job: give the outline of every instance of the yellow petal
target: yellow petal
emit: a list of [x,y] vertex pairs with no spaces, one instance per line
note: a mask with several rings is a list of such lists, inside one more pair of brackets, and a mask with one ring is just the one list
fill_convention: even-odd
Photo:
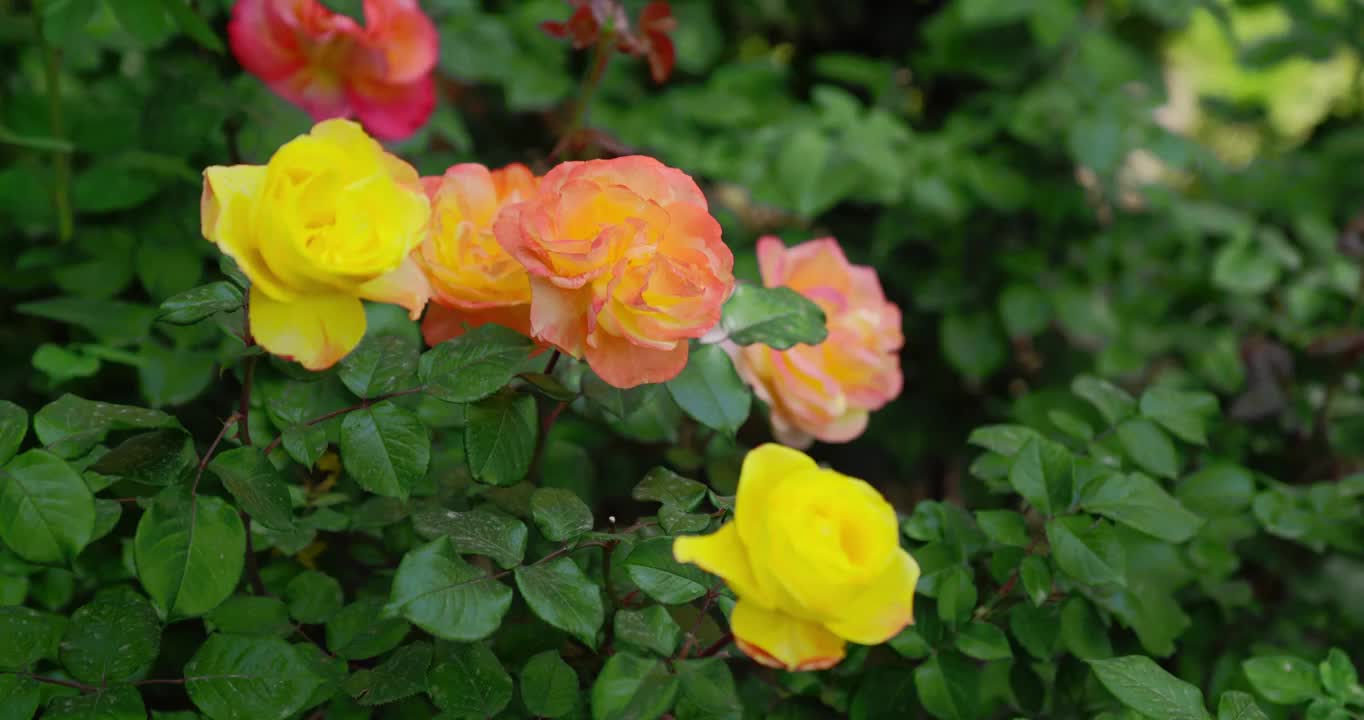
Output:
[[310,370],[322,370],[332,366],[354,348],[364,336],[366,321],[363,305],[358,298],[347,295],[308,296],[289,302],[276,301],[253,284],[250,294],[249,316],[251,330],[257,342],[270,353],[298,362]]
[[845,641],[832,633],[820,624],[796,618],[778,611],[768,610],[741,598],[730,617],[731,628],[740,649],[760,663],[771,667],[793,671],[827,669],[842,660],[845,653]]
[[693,563],[705,570],[721,577],[739,597],[765,607],[772,607],[772,601],[756,582],[745,547],[740,539],[736,524],[730,521],[716,532],[708,535],[680,536],[674,542],[673,551],[677,562]]
[[431,295],[431,288],[425,275],[410,254],[397,269],[365,284],[359,290],[361,297],[372,301],[395,304],[407,309],[411,319],[416,320],[421,314]]
[[742,465],[736,500],[736,518],[739,532],[745,544],[751,547],[758,543],[766,544],[764,519],[770,511],[768,498],[773,490],[784,480],[800,472],[817,468],[816,463],[804,453],[777,444],[769,443],[760,446],[748,453]]
[[826,623],[829,630],[846,640],[865,645],[873,645],[885,642],[913,622],[913,595],[921,572],[917,563],[906,551],[899,550],[884,572],[859,593],[849,598],[838,614],[844,619]]
[[264,166],[236,165],[232,166],[211,166],[204,171],[204,184],[201,202],[201,229],[205,238],[218,245],[221,250],[235,260],[243,273],[266,292],[279,299],[288,299],[295,296],[269,268],[261,254],[259,231],[255,221],[255,206],[265,183],[266,170]]

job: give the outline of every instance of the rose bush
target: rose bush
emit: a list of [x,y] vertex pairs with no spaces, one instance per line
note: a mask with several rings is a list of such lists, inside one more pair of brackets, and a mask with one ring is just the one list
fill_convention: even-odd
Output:
[[0,720],[579,718],[605,720],[1138,718],[1347,720],[1364,712],[1364,616],[1351,589],[1364,586],[1360,242],[1360,105],[1349,98],[1364,18],[1350,3],[1322,1],[813,3],[397,0],[17,0],[0,13],[0,338]]

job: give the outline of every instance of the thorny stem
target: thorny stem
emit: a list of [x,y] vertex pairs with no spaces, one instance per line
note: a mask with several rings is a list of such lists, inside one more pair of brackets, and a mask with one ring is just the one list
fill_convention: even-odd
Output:
[[560,138],[548,157],[551,162],[560,156],[569,146],[572,139],[583,126],[587,117],[591,99],[602,78],[609,63],[614,48],[615,32],[603,31],[595,48],[592,64],[583,79],[570,121],[561,134]]
[[551,356],[544,370],[544,374],[548,375],[552,374],[562,354],[560,350],[556,348],[552,352]]
[[[998,605],[1010,595],[1016,587],[1020,577],[1020,568],[1015,568],[993,596],[976,613],[976,619],[982,621],[988,619]],[[1034,538],[1025,550],[1025,557],[1033,554],[1040,542],[1041,538]]]
[[[50,135],[55,139],[64,139],[65,133],[61,96],[60,57],[57,50],[43,38],[41,17],[39,13],[36,27],[38,44],[43,54],[49,117]],[[70,196],[71,166],[69,151],[58,150],[53,152],[53,205],[57,216],[59,240],[64,243],[71,239],[74,227],[73,212]]]
[[[413,388],[384,394],[363,400],[357,404],[329,412],[304,422],[302,426],[312,426],[349,413],[365,409],[386,400],[419,393],[425,390],[425,386],[418,386]],[[264,452],[267,456],[281,444],[283,435],[276,437],[264,447]]]
[[34,674],[20,671],[0,671],[6,674],[11,674],[37,682],[61,686],[76,689],[85,692],[94,692],[100,689],[98,687],[79,682],[44,676]]
[[718,588],[710,588],[706,592],[702,606],[698,615],[687,632],[685,641],[678,654],[678,659],[686,659],[696,641],[696,633],[705,619],[707,614],[711,608],[717,595]]
[[224,422],[217,435],[199,462],[191,487],[191,497],[196,497],[199,483],[205,470],[217,448],[226,435],[227,431],[235,424],[241,420],[241,416],[233,412]]
[[255,367],[258,360],[258,356],[250,356],[245,361],[243,369],[243,378],[242,389],[240,397],[238,414],[241,419],[240,427],[238,433],[238,440],[245,446],[250,446],[252,443],[249,431],[249,408]]
[[705,658],[714,656],[730,644],[734,639],[732,632],[726,632],[720,638],[697,654],[696,659]]

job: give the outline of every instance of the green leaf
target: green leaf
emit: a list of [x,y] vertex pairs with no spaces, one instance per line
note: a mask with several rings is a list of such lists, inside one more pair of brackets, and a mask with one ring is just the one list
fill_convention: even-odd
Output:
[[419,374],[429,393],[448,402],[465,403],[477,401],[491,396],[510,382],[534,346],[528,338],[512,330],[493,324],[486,324],[473,329],[463,335],[438,344],[422,355],[419,366]]
[[1113,653],[1108,633],[1108,629],[1090,603],[1081,597],[1070,597],[1063,606],[1061,613],[1061,637],[1063,645],[1074,655],[1083,660],[1106,659],[1112,657]]
[[768,288],[745,284],[737,284],[733,293],[723,306],[721,324],[730,341],[740,346],[761,343],[778,350],[786,350],[798,344],[818,345],[826,339],[825,315],[817,304],[793,290],[785,287]]
[[100,458],[90,469],[101,474],[121,477],[127,480],[155,486],[166,486],[174,484],[185,478],[199,460],[189,433],[179,429],[159,429],[133,436]]
[[309,425],[300,424],[285,428],[281,434],[281,444],[292,459],[307,468],[313,468],[328,446],[327,430],[320,424]]
[[390,615],[399,614],[433,635],[443,639],[468,642],[486,638],[497,630],[512,601],[513,590],[461,559],[449,538],[442,537],[409,551],[401,562],[393,582],[390,602],[384,611]]
[[705,345],[693,343],[685,368],[665,385],[676,403],[690,416],[705,426],[732,436],[747,419],[750,411],[752,396],[747,386],[739,376],[728,354],[718,345]]
[[1135,414],[1137,407],[1136,401],[1129,393],[1108,381],[1083,375],[1075,379],[1071,385],[1072,392],[1090,402],[1099,412],[1109,424],[1115,424]]
[[493,485],[510,486],[524,480],[529,470],[539,430],[534,397],[522,394],[500,394],[468,406],[466,413],[467,426],[464,435],[465,452],[470,472],[477,481]]
[[19,675],[0,673],[0,698],[5,698],[6,704],[0,707],[0,720],[31,720],[36,714],[42,699],[42,692],[40,683]]
[[366,336],[362,342],[338,363],[338,378],[356,395],[363,398],[371,398],[413,386],[419,359],[418,349],[405,339],[394,335],[380,334]]
[[628,644],[664,657],[669,657],[676,649],[681,636],[681,628],[663,606],[653,605],[640,610],[620,609],[614,615],[613,624],[615,641]]
[[1203,519],[1193,514],[1152,479],[1140,473],[1130,473],[1126,475],[1110,474],[1090,483],[1085,488],[1080,503],[1082,508],[1171,543],[1182,543],[1192,538],[1204,523]]
[[1007,346],[1002,335],[991,317],[984,313],[963,314],[950,313],[943,320],[940,326],[939,341],[946,359],[953,368],[971,380],[978,381],[985,379],[1001,368],[1007,359]]
[[346,414],[342,424],[340,438],[340,454],[347,473],[368,491],[384,496],[406,499],[414,485],[425,477],[430,458],[430,439],[426,426],[412,413],[388,401]]
[[114,587],[99,592],[90,603],[76,610],[67,626],[60,650],[61,661],[73,678],[93,684],[103,685],[132,679],[150,667],[159,653],[161,626],[155,611],[144,597],[127,587]]
[[991,540],[1002,545],[1016,547],[1027,547],[1030,543],[1027,527],[1024,517],[1018,512],[1007,510],[976,511],[976,520],[981,530]]
[[1021,562],[1019,568],[1019,574],[1025,593],[1034,606],[1041,606],[1050,596],[1053,584],[1051,571],[1046,560],[1036,555],[1027,555]]
[[110,4],[123,29],[145,46],[159,45],[165,42],[173,32],[173,24],[160,0],[125,0]]
[[399,648],[384,662],[373,669],[361,669],[350,676],[344,684],[345,691],[363,706],[381,705],[423,692],[427,689],[426,675],[432,659],[432,648],[428,642],[416,642]]
[[1333,696],[1345,700],[1364,696],[1359,689],[1359,679],[1357,671],[1349,657],[1341,648],[1332,648],[1326,659],[1320,663],[1319,670],[1322,684],[1327,692]]
[[16,454],[27,434],[28,428],[28,412],[21,407],[9,401],[0,400],[0,465],[6,463]]
[[1008,335],[1013,338],[1027,338],[1037,335],[1046,329],[1051,320],[1051,310],[1045,295],[1034,285],[1016,283],[1008,286],[1000,294],[998,303],[1001,320]]
[[463,554],[475,554],[493,558],[502,568],[510,568],[520,564],[524,558],[529,532],[524,522],[489,507],[483,506],[467,512],[430,508],[417,511],[413,516],[413,525],[416,532],[424,538],[429,539],[445,536],[450,539],[456,552]]
[[155,410],[91,401],[68,394],[40,409],[34,418],[34,430],[40,442],[56,455],[69,458],[84,454],[105,438],[110,431],[174,427],[178,424],[171,416]]
[[107,213],[135,208],[150,200],[158,191],[163,183],[160,178],[143,169],[133,167],[115,158],[97,161],[75,175],[71,195],[75,208],[84,213]]
[[1039,512],[1047,516],[1062,512],[1069,506],[1073,486],[1072,471],[1073,455],[1065,447],[1044,438],[1034,438],[1024,445],[1014,458],[1009,473],[1009,482],[1020,495]]
[[215,633],[209,637],[185,666],[186,690],[194,705],[212,720],[284,720],[303,708],[308,698],[321,681],[296,647],[276,637],[250,637]]
[[1153,422],[1144,418],[1133,418],[1122,422],[1117,428],[1117,436],[1126,455],[1141,468],[1155,475],[1166,478],[1174,478],[1179,474],[1180,460],[1176,447],[1167,434]]
[[1161,387],[1154,387],[1142,394],[1140,401],[1140,411],[1142,416],[1155,421],[1178,437],[1190,443],[1202,445],[1207,444],[1206,427],[1207,421],[1218,413],[1218,404],[1215,395],[1203,392],[1187,392]]
[[572,540],[593,528],[593,517],[591,511],[583,501],[571,491],[557,488],[538,488],[531,494],[530,505],[533,518],[538,529],[549,541],[560,542]]
[[80,38],[96,9],[96,0],[45,0],[37,6],[41,9],[43,37],[50,43],[59,47],[66,46]]
[[679,678],[668,671],[663,661],[643,658],[622,651],[609,658],[594,683],[591,694],[592,720],[620,720],[627,717],[636,720],[655,720],[672,707],[679,688]]
[[1266,656],[1247,659],[1241,664],[1245,676],[1257,693],[1271,702],[1280,705],[1293,705],[1306,702],[1322,693],[1317,670],[1310,662],[1292,656]]
[[92,543],[106,536],[114,530],[122,516],[122,504],[116,500],[95,498],[95,522],[91,537]]
[[1079,582],[1094,585],[1126,585],[1126,557],[1124,549],[1110,525],[1101,521],[1093,521],[1083,516],[1068,516],[1050,520],[1046,526],[1046,535],[1051,548],[1053,558],[1060,570]]
[[220,53],[224,52],[224,46],[210,25],[187,4],[178,0],[160,0],[163,5],[182,31],[204,47],[212,51]]
[[1086,661],[1104,687],[1125,706],[1146,716],[1166,720],[1209,720],[1210,716],[1205,708],[1202,694],[1198,688],[1170,674],[1146,656],[1127,656],[1111,659]]
[[133,543],[138,577],[161,617],[191,617],[206,613],[231,595],[242,573],[245,554],[245,531],[238,514],[218,497],[191,496],[187,488],[172,487],[160,492],[138,523]]
[[977,719],[979,696],[979,678],[978,671],[974,664],[953,653],[940,653],[921,664],[914,670],[914,682],[924,709],[940,720],[973,720]]
[[259,450],[253,447],[241,447],[217,454],[208,467],[220,480],[242,509],[249,513],[252,518],[268,528],[279,531],[287,531],[295,527],[289,490],[282,476]]
[[550,561],[519,567],[515,571],[516,585],[532,611],[545,622],[569,633],[591,648],[597,647],[596,637],[606,616],[599,586],[592,582],[570,557],[561,557]]
[[1217,720],[1269,720],[1268,716],[1260,709],[1252,696],[1247,693],[1232,690],[1224,692],[1219,700]]
[[55,564],[70,563],[92,538],[95,522],[94,497],[79,474],[57,456],[42,450],[30,450],[21,454],[0,470],[0,538],[20,557],[34,563]]
[[572,402],[579,394],[568,388],[552,375],[541,373],[521,373],[516,377],[525,382],[525,388],[550,400],[558,402]]
[[658,602],[670,605],[677,605],[690,602],[706,594],[712,581],[706,573],[693,565],[679,563],[673,558],[671,538],[660,537],[649,539],[636,544],[624,561],[629,578],[647,595]]
[[678,662],[678,674],[681,679],[673,714],[676,720],[742,720],[743,709],[732,674],[724,661],[719,658],[694,659]]
[[283,594],[290,615],[301,623],[310,624],[326,623],[340,611],[344,603],[343,589],[337,579],[318,571],[308,570],[298,574],[286,585]]
[[975,607],[978,596],[976,587],[969,571],[960,566],[953,566],[942,572],[938,579],[937,596],[939,617],[949,625],[964,621]]
[[583,395],[599,407],[612,418],[623,421],[627,420],[648,407],[654,401],[657,394],[666,390],[655,384],[647,384],[628,389],[617,388],[606,383],[589,370],[583,375],[581,386]]
[[44,720],[145,720],[147,713],[141,697],[136,688],[126,687],[103,688],[91,694],[55,698],[49,705],[43,716]]
[[513,682],[491,649],[481,643],[457,645],[447,658],[430,671],[428,678],[429,691],[436,706],[456,717],[494,717],[510,703],[513,693]]
[[284,602],[275,597],[247,595],[234,595],[215,608],[207,615],[206,620],[209,627],[216,632],[244,635],[285,637],[292,633],[294,629]]
[[242,292],[234,284],[224,281],[217,281],[181,292],[162,302],[157,320],[174,325],[191,325],[220,312],[232,312],[245,306]]
[[1256,491],[1255,482],[1250,472],[1241,467],[1225,463],[1216,463],[1205,467],[1184,479],[1177,487],[1175,493],[1180,502],[1193,511],[1205,516],[1231,516],[1241,514],[1250,506]]
[[631,497],[636,500],[646,502],[659,502],[665,505],[674,505],[682,510],[689,511],[695,509],[706,495],[707,487],[702,483],[683,477],[664,467],[655,467],[648,472],[640,483],[632,490]]
[[67,619],[60,616],[16,606],[0,606],[0,634],[5,640],[0,646],[0,670],[27,670],[36,662],[46,657],[56,657],[58,645]]
[[1004,660],[1012,657],[1012,650],[1004,631],[995,625],[984,622],[970,622],[959,629],[955,641],[956,648],[967,656],[984,661]]
[[364,598],[343,608],[328,620],[326,626],[326,643],[333,653],[347,660],[362,660],[386,653],[399,645],[410,630],[410,625],[401,618],[383,616],[385,605],[380,598]]
[[1034,440],[1041,438],[1040,434],[1031,428],[1020,425],[1003,424],[979,427],[972,431],[967,440],[969,444],[975,445],[1005,456],[1012,457]]
[[521,698],[528,711],[534,715],[546,718],[556,718],[569,714],[576,705],[579,694],[578,677],[572,667],[562,659],[557,651],[550,650],[532,656],[527,662],[520,675]]

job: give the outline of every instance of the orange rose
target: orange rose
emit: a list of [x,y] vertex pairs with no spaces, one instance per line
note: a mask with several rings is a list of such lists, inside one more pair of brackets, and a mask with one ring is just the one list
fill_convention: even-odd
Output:
[[528,273],[495,239],[492,226],[503,206],[525,200],[534,194],[538,181],[527,167],[518,163],[491,172],[482,165],[469,163],[452,166],[440,177],[422,178],[433,208],[432,231],[416,255],[433,288],[432,304],[421,326],[427,343],[432,345],[462,334],[466,328],[493,322],[529,335],[531,291]]
[[825,442],[848,442],[866,429],[870,411],[879,409],[899,394],[903,383],[898,354],[903,342],[899,307],[887,301],[873,268],[849,264],[835,238],[816,239],[787,249],[777,237],[761,237],[756,250],[765,287],[787,286],[817,303],[827,315],[828,338],[818,346],[798,345],[783,352],[758,344],[735,349],[736,369],[770,407],[774,434],[784,444],[805,448],[816,439]]
[[507,206],[494,225],[497,241],[530,272],[532,336],[586,362],[606,382],[621,389],[675,378],[686,364],[689,339],[699,337],[718,322],[722,304],[733,288],[733,256],[721,239],[721,227],[709,213],[705,197],[688,175],[642,155],[612,159],[562,163],[544,177],[535,196],[526,202]]

